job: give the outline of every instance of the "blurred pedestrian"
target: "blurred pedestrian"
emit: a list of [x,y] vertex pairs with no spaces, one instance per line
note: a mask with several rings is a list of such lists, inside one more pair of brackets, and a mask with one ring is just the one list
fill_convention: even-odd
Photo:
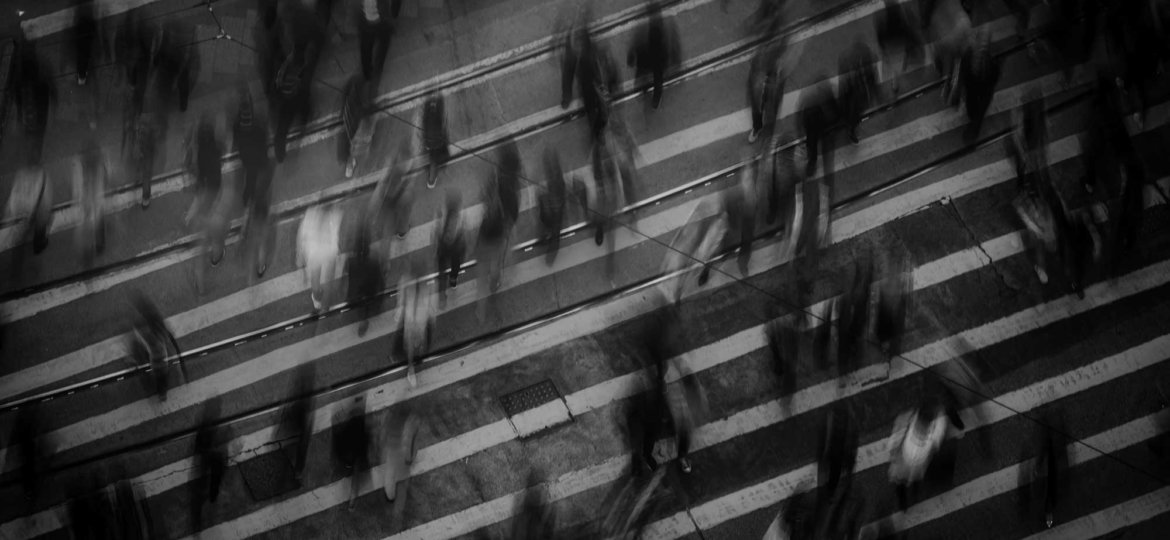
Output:
[[311,119],[312,115],[310,88],[320,52],[320,40],[314,37],[320,31],[315,25],[309,26],[303,22],[305,15],[298,12],[290,26],[299,33],[295,34],[294,41],[277,69],[274,85],[273,104],[276,111],[276,121],[273,133],[274,153],[278,163],[283,163],[286,154],[287,136],[294,123]]
[[790,396],[795,390],[801,363],[800,352],[802,336],[800,330],[797,325],[800,318],[788,320],[784,318],[773,318],[765,324],[765,334],[771,355],[774,372],[779,380],[782,397]]
[[376,86],[354,75],[347,82],[343,92],[342,117],[345,137],[338,137],[338,158],[345,168],[345,175],[348,179],[364,164],[374,132],[376,118],[373,107],[373,96]]
[[933,62],[940,76],[945,79],[941,91],[944,101],[950,102],[952,94],[956,87],[959,61],[971,46],[972,40],[972,25],[969,16],[962,6],[959,0],[925,0],[921,15],[921,22],[925,29],[927,38],[932,42],[934,55]]
[[902,353],[902,338],[904,334],[910,294],[913,290],[912,275],[907,271],[904,259],[890,256],[886,268],[887,276],[878,286],[878,305],[876,314],[875,333],[878,342],[887,355],[892,358]]
[[546,263],[550,265],[554,262],[559,248],[561,233],[565,218],[566,190],[565,173],[561,167],[559,155],[552,146],[544,148],[543,162],[546,184],[539,194],[538,199],[540,230],[541,239],[549,243],[548,251],[546,257]]
[[841,536],[826,533],[837,529],[851,517],[847,511],[847,501],[851,493],[852,476],[856,463],[858,451],[859,434],[853,414],[847,402],[837,401],[826,418],[819,441],[817,471],[818,486],[817,493],[817,512],[821,517],[822,538]]
[[928,399],[924,404],[912,410],[902,413],[896,420],[887,446],[890,452],[889,478],[896,488],[899,506],[903,511],[908,507],[920,482],[924,479],[929,466],[941,447],[947,435],[949,424],[941,404],[936,400]]
[[800,107],[800,121],[803,133],[806,139],[806,152],[807,162],[804,175],[809,178],[815,177],[818,153],[823,154],[825,177],[829,176],[832,166],[833,145],[831,140],[827,140],[828,130],[840,117],[840,111],[836,98],[828,85],[821,76],[820,81],[810,92],[802,93]]
[[259,0],[261,15],[252,27],[253,47],[258,76],[265,96],[269,99],[270,106],[276,104],[273,100],[278,70],[287,53],[282,35],[283,24],[278,24],[278,17],[277,0]]
[[67,507],[72,538],[79,540],[106,540],[112,538],[132,538],[132,536],[122,536],[117,519],[116,508],[112,505],[108,490],[103,487],[101,481],[94,473],[90,473],[85,480],[70,488],[71,494]]
[[562,22],[564,28],[560,30],[558,39],[561,51],[562,83],[562,96],[561,105],[562,109],[567,109],[572,100],[573,92],[573,85],[580,68],[581,57],[586,41],[590,39],[588,34],[591,15],[589,2],[582,2],[567,20]]
[[1067,472],[1070,464],[1064,420],[1057,414],[1050,414],[1041,418],[1037,427],[1037,454],[1028,467],[1022,469],[1028,482],[1020,484],[1030,486],[1030,492],[1024,497],[1025,504],[1024,509],[1032,512],[1039,510],[1032,516],[1040,516],[1045,528],[1050,528],[1056,523],[1056,516],[1063,493],[1067,487]]
[[214,396],[204,404],[201,421],[195,436],[193,456],[195,464],[194,479],[190,484],[192,521],[195,531],[202,530],[204,504],[216,504],[228,463],[228,457],[221,441],[227,438],[219,424],[221,407],[219,396]]
[[334,417],[333,445],[333,453],[350,479],[350,490],[348,508],[351,512],[355,507],[356,499],[366,481],[366,476],[369,472],[370,439],[366,416],[366,403],[362,395],[357,395],[348,406],[341,407]]
[[871,50],[864,43],[857,41],[839,60],[839,70],[841,77],[837,101],[849,140],[855,144],[859,142],[857,130],[866,109],[873,103],[877,89],[876,60]]
[[19,465],[19,478],[22,491],[29,509],[35,508],[42,483],[42,475],[46,468],[47,446],[38,433],[42,419],[35,406],[20,407],[17,412],[7,449],[10,455],[17,456]]
[[274,249],[275,233],[270,215],[271,185],[274,174],[274,167],[268,155],[268,138],[265,118],[257,116],[251,92],[246,85],[241,84],[237,89],[239,104],[233,128],[233,145],[240,158],[243,177],[242,197],[247,219],[243,236],[249,247],[248,251],[251,255],[251,266],[257,276],[262,276],[267,268],[269,257]]
[[129,132],[123,140],[123,154],[126,159],[125,166],[141,188],[140,206],[145,209],[150,205],[154,166],[159,142],[166,134],[165,116],[156,114],[145,110],[130,118]]
[[25,149],[23,153],[26,164],[40,164],[42,160],[42,152],[51,109],[56,105],[57,93],[44,61],[36,52],[34,44],[22,38],[16,44],[13,72],[14,77],[10,83],[13,87],[16,106],[25,139]]
[[13,253],[12,274],[15,278],[22,269],[26,249],[21,246],[31,241],[33,254],[39,254],[47,248],[53,219],[53,207],[54,201],[51,183],[42,167],[38,163],[19,168],[8,199],[4,215],[6,221],[14,221],[11,236],[15,239]]
[[74,57],[77,84],[82,87],[87,83],[90,66],[97,47],[95,45],[98,40],[98,29],[94,14],[95,3],[82,3],[76,7],[73,31]]
[[752,129],[749,135],[749,143],[755,143],[762,132],[766,142],[771,141],[783,97],[784,77],[781,66],[781,61],[786,44],[786,38],[782,37],[765,41],[757,46],[750,64],[747,87],[749,103],[751,107]]
[[290,437],[296,438],[294,467],[295,477],[299,483],[302,479],[310,445],[312,440],[315,412],[312,406],[313,392],[315,385],[315,364],[311,359],[302,362],[295,368],[295,377],[291,388],[292,400],[283,419],[284,424]]
[[195,178],[196,197],[186,216],[186,220],[189,226],[201,220],[206,220],[220,194],[222,183],[221,159],[224,153],[220,139],[216,132],[215,122],[210,114],[204,114],[188,136],[188,143],[186,147],[186,168]]
[[757,217],[757,203],[761,198],[757,186],[758,169],[756,160],[751,159],[750,151],[745,151],[746,164],[741,168],[738,183],[724,192],[722,204],[727,217],[729,243],[738,250],[737,260],[740,271],[744,276],[748,276],[750,259],[752,252],[751,245],[755,236]]
[[416,365],[421,362],[423,356],[431,346],[433,338],[436,311],[434,293],[432,280],[425,279],[423,265],[416,263],[401,275],[398,288],[399,294],[396,320],[400,326],[394,338],[397,343],[395,348],[396,354],[404,357],[407,365],[407,379],[412,389],[417,386]]
[[621,87],[616,65],[605,45],[593,40],[587,34],[581,45],[576,78],[579,91],[590,127],[590,133],[594,139],[598,138],[610,120],[612,100]]
[[370,200],[367,213],[374,225],[374,240],[381,238],[389,231],[401,239],[409,232],[411,225],[411,215],[415,193],[414,188],[407,179],[411,162],[409,140],[401,140],[391,156],[391,164],[385,176],[380,179]]
[[964,138],[969,144],[974,142],[977,138],[987,111],[993,99],[1001,70],[999,61],[991,52],[991,35],[986,29],[979,29],[973,41],[973,46],[968,49],[960,63],[959,75],[961,88],[961,94],[969,122]]
[[149,384],[152,393],[158,396],[160,400],[165,402],[170,388],[170,367],[172,362],[178,366],[183,379],[187,379],[184,367],[181,350],[174,336],[163,317],[154,304],[139,292],[134,295],[132,299],[135,310],[134,328],[129,349],[136,365],[149,368],[150,372]]
[[108,173],[108,169],[103,150],[95,141],[90,140],[83,152],[73,160],[73,190],[79,202],[81,217],[79,225],[75,230],[77,243],[86,267],[92,266],[95,257],[104,252],[106,236],[105,209],[105,197]]
[[925,45],[919,29],[920,25],[913,13],[906,5],[896,0],[884,0],[884,6],[875,19],[875,31],[883,59],[882,65],[887,66],[884,81],[894,80],[892,91],[897,94],[900,87],[900,76],[907,71],[909,67],[919,65],[923,60]]
[[170,103],[173,95],[177,95],[179,112],[186,112],[190,94],[199,76],[200,64],[199,48],[196,44],[193,25],[176,19],[170,19],[162,29],[162,42],[158,55],[158,89],[164,103]]
[[428,156],[428,165],[426,181],[428,188],[432,188],[437,184],[439,172],[450,158],[446,116],[443,96],[437,91],[433,91],[427,98],[414,125],[422,128],[422,145]]
[[420,418],[406,405],[406,410],[394,412],[376,431],[380,473],[379,483],[387,500],[395,503],[396,507],[403,504],[408,496],[411,473],[410,469],[417,452],[417,437],[420,425]]
[[652,107],[656,110],[660,106],[666,72],[675,61],[677,50],[677,34],[672,20],[668,22],[663,16],[660,3],[655,0],[649,3],[646,23],[640,27],[627,56],[627,65],[636,69],[636,78],[641,79],[648,76],[652,78]]
[[448,288],[456,288],[459,274],[466,255],[467,249],[466,231],[464,230],[462,208],[462,197],[457,189],[449,189],[446,194],[444,206],[437,212],[436,221],[442,225],[436,230],[437,262],[438,300],[440,309],[446,306]]
[[148,505],[142,492],[142,488],[131,483],[131,481],[123,478],[115,483],[113,493],[113,504],[118,532],[112,537],[124,540],[149,540],[156,537]]
[[372,82],[375,89],[380,78],[388,50],[393,29],[390,19],[392,12],[389,0],[361,0],[359,9],[355,15],[359,36],[359,49],[362,75],[366,81]]
[[340,254],[340,234],[341,216],[338,207],[328,204],[318,204],[308,209],[303,217],[298,233],[297,265],[305,268],[306,280],[310,287],[310,294],[313,305],[314,312],[321,312],[330,303],[329,287],[337,276],[338,259]]
[[852,280],[838,302],[839,314],[837,321],[838,329],[838,362],[839,376],[844,376],[863,362],[864,347],[867,342],[868,313],[873,275],[873,262],[869,255],[864,253],[854,259],[852,273]]
[[481,189],[481,198],[484,209],[479,226],[476,249],[479,266],[478,302],[477,313],[481,321],[485,320],[488,298],[499,289],[502,270],[506,255],[512,224],[508,219],[500,198],[500,190],[494,173]]
[[363,337],[368,329],[370,318],[379,311],[381,304],[381,292],[383,288],[383,271],[380,258],[374,249],[372,237],[372,223],[362,214],[353,224],[355,231],[351,248],[351,257],[347,260],[348,288],[347,302],[351,305],[361,304],[362,319],[357,328],[358,337]]

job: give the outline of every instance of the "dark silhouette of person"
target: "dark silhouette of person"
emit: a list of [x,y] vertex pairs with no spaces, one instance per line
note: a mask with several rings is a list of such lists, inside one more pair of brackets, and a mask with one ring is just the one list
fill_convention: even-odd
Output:
[[193,453],[196,468],[195,479],[190,484],[192,522],[195,530],[202,529],[202,517],[204,504],[214,504],[218,498],[223,479],[227,468],[227,455],[220,442],[224,437],[219,426],[221,406],[220,399],[217,395],[204,404],[201,422],[195,436]]
[[393,30],[390,18],[397,16],[397,6],[392,10],[389,0],[360,0],[355,16],[359,35],[359,50],[362,75],[366,81],[371,81],[375,83],[379,80],[388,51]]
[[656,0],[649,3],[647,22],[639,29],[627,56],[627,64],[636,69],[636,77],[640,79],[648,76],[652,78],[652,107],[657,110],[661,103],[665,74],[674,61],[677,50],[677,34],[672,22],[668,23],[663,16],[660,3]]
[[539,195],[539,219],[541,227],[541,238],[549,243],[546,262],[550,265],[554,262],[559,248],[561,233],[565,218],[566,191],[564,174],[557,151],[551,147],[547,147],[544,152],[543,161],[546,185]]

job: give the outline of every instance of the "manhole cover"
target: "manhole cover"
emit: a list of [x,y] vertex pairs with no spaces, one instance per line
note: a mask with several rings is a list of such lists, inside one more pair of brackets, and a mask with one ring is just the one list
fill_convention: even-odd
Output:
[[239,463],[238,467],[245,482],[255,501],[263,501],[299,488],[299,484],[296,480],[294,470],[290,460],[284,451],[279,450]]

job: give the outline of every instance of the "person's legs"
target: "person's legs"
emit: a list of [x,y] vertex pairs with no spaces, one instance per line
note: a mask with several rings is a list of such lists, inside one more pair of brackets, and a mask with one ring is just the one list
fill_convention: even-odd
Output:
[[666,68],[665,63],[660,61],[654,66],[653,75],[653,84],[652,105],[655,110],[660,106],[663,91],[665,70]]
[[566,45],[563,55],[562,64],[562,96],[561,105],[562,109],[568,108],[572,98],[573,92],[573,85],[576,72],[578,59],[571,45]]
[[371,78],[373,63],[373,53],[376,36],[376,32],[373,24],[361,17],[358,24],[359,40],[359,51],[361,71],[365,80],[369,81]]

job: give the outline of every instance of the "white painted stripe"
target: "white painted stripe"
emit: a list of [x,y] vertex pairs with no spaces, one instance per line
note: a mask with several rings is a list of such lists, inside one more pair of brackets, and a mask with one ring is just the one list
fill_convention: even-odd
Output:
[[[116,337],[0,378],[0,400],[22,394],[112,362],[122,357],[121,338]],[[169,318],[168,323],[175,319],[176,336],[180,337],[306,290],[307,284],[296,277],[300,272],[294,271],[254,287],[256,293],[241,291],[230,296],[231,301],[210,303]],[[142,267],[95,278],[93,284],[81,282],[0,304],[0,322],[19,320],[109,288],[145,274],[199,255],[200,249],[192,249],[185,252],[166,256],[157,263],[147,261]],[[838,160],[838,168],[844,169],[893,151],[964,124],[966,118],[948,109],[867,138]],[[662,162],[742,132],[748,124],[750,111],[744,109],[685,129],[638,147],[644,166]],[[991,110],[1005,110],[1019,106],[1027,89],[1039,86],[1045,94],[1061,90],[1058,73],[997,92]],[[404,242],[395,244],[394,256],[427,248],[435,235],[436,222],[432,220],[411,229]],[[326,189],[325,194],[345,192],[357,186],[375,183],[382,173],[376,172]],[[535,206],[536,188],[527,185],[521,197],[522,212]],[[313,194],[278,205],[277,212],[315,201],[321,194]],[[465,210],[464,219],[471,223],[478,222],[483,205],[477,204]],[[846,223],[833,225],[833,233],[846,233],[848,238],[865,230],[852,228]],[[1164,115],[1151,114],[1147,129],[1165,122]],[[920,199],[907,197],[899,207],[921,207]],[[582,166],[570,174],[591,178],[591,168]],[[947,187],[973,183],[952,180]],[[935,188],[929,198],[947,193]],[[879,205],[865,209],[871,212],[887,206]],[[182,330],[183,324],[190,324],[188,333]],[[1012,170],[1004,164],[1004,171]]]
[[1025,540],[1066,540],[1095,538],[1104,536],[1120,529],[1136,525],[1170,511],[1170,487],[1164,487],[1147,494],[1059,525],[1029,537]]
[[[20,23],[27,39],[33,40],[71,28],[76,24],[76,7],[68,8],[26,20]],[[158,1],[160,0],[93,0],[95,7],[94,14],[95,18],[102,18],[111,17]]]

